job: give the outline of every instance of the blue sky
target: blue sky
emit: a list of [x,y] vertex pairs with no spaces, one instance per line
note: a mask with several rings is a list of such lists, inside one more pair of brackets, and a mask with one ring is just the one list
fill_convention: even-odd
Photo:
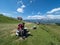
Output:
[[60,17],[60,0],[0,0],[0,13],[4,14],[5,15],[10,17],[14,17],[15,18],[21,16],[19,17],[23,17],[23,19],[30,19],[30,18],[34,19],[38,18],[36,19],[40,19],[44,18],[42,19],[46,18],[50,18],[54,19],[55,18],[59,19]]

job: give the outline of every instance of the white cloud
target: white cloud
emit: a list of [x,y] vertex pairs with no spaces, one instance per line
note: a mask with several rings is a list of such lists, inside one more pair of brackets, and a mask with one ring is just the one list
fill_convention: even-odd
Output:
[[3,14],[5,16],[16,18],[17,18],[18,15],[15,15],[13,11],[13,13],[9,12],[11,13],[5,12],[0,12],[0,14]]
[[47,15],[47,18],[50,19],[60,19],[60,15]]
[[44,15],[46,16],[42,15],[35,15],[33,16],[28,16],[27,19],[47,19],[45,20],[52,19],[60,19],[60,15]]
[[24,8],[27,6],[23,5],[19,8],[17,8],[17,12],[23,13],[24,12]]
[[18,9],[17,7],[17,12],[23,13],[25,6],[26,5],[24,5],[22,0],[18,1],[17,0],[17,4],[21,4],[22,6],[21,5]]
[[45,18],[45,16],[35,15],[33,16],[28,16],[27,19],[41,19]]
[[53,13],[59,11],[60,11],[60,8],[56,8],[52,9],[53,10],[46,12],[49,13]]
[[22,0],[21,0],[17,2],[17,4],[21,4],[21,6],[17,8],[17,12],[23,13],[24,11],[24,7],[25,9],[26,5],[24,5]]
[[60,8],[54,8],[56,9],[52,9],[52,10],[47,12],[45,15],[41,15],[40,11],[39,13],[38,11],[37,15],[29,16],[28,15],[27,19],[44,19],[48,20],[53,19],[60,19]]
[[17,12],[23,13],[24,9],[23,8],[19,8],[18,7]]
[[6,15],[4,16],[12,17],[13,15],[9,13],[5,12],[1,12],[1,14]]
[[25,8],[27,6],[23,5],[22,4],[21,8]]
[[6,13],[2,13],[2,14],[7,16],[12,14]]
[[17,1],[17,4],[23,4],[23,1],[21,0],[22,1]]

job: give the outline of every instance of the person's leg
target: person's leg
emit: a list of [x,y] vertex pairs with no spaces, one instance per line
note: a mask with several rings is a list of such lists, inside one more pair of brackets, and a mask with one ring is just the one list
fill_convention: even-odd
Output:
[[25,30],[23,30],[23,39],[25,39],[26,35]]
[[24,32],[24,30],[22,30],[19,31],[20,33],[19,32],[20,38],[25,39]]
[[23,37],[22,36],[22,30],[19,31],[19,36]]
[[20,35],[18,34],[19,32],[17,29],[16,34],[16,36]]

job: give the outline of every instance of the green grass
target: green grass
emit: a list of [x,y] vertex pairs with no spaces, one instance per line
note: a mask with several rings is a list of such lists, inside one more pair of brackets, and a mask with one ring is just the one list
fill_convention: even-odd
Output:
[[[25,26],[28,28],[31,33],[32,36],[27,37],[26,40],[21,40],[15,35],[16,29],[17,31],[17,26],[19,22],[23,22],[24,21],[19,21],[13,18],[4,16],[1,14],[0,15],[0,45],[60,45],[60,26],[58,25],[54,25],[56,24],[52,25],[51,24],[49,25],[45,25],[47,24],[43,25],[44,24],[37,25],[36,24],[32,23],[28,23],[26,22]],[[32,28],[34,26],[35,25],[37,26],[37,29],[35,30],[29,28]]]
[[30,31],[32,36],[27,37],[27,39],[25,40],[20,40],[15,34],[15,32],[17,28],[17,23],[13,24],[7,24],[9,23],[4,24],[0,23],[0,45],[60,45],[60,26],[54,25],[43,25],[41,24],[39,25],[29,23],[29,25],[27,22],[25,26],[29,28],[33,27],[35,25],[37,26],[37,29],[35,30],[30,29],[29,31]]
[[17,19],[10,17],[5,16],[1,14],[0,15],[0,23],[18,23],[19,21]]

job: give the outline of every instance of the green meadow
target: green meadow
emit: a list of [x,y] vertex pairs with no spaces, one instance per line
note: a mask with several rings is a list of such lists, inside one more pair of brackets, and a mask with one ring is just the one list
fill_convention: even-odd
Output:
[[[25,40],[20,40],[20,38],[16,36],[15,32],[16,34],[17,26],[19,22],[16,20],[15,19],[7,18],[7,17],[5,17],[2,19],[3,16],[2,17],[0,16],[1,18],[0,18],[0,45],[60,45],[60,26],[55,24],[49,24],[48,26],[47,24],[39,24],[39,25],[33,23],[28,23],[27,21],[25,25],[25,27],[27,27],[28,29],[31,33],[32,36],[29,36]],[[33,29],[31,29],[34,25],[37,26],[37,29],[34,30]],[[10,19],[8,20],[8,19]],[[5,20],[4,20],[5,19]],[[10,20],[10,21],[9,21]],[[3,21],[4,21],[4,22]],[[7,22],[8,21],[8,22]]]
[[[0,45],[60,45],[60,26],[54,25],[45,25],[41,24],[39,25],[34,24],[30,23],[26,23],[26,25],[25,25],[31,33],[32,36],[27,37],[25,40],[20,40],[20,38],[15,35],[15,31],[16,33],[18,23],[12,24],[4,23],[6,24],[2,23],[2,25],[0,22]],[[32,25],[36,25],[37,27],[37,29],[35,30],[29,28],[31,28],[34,26]]]

